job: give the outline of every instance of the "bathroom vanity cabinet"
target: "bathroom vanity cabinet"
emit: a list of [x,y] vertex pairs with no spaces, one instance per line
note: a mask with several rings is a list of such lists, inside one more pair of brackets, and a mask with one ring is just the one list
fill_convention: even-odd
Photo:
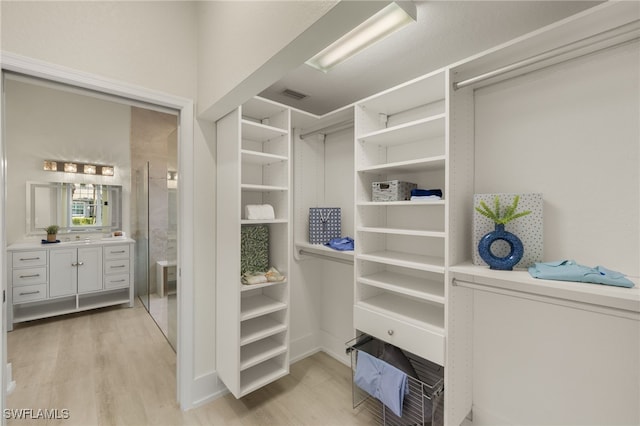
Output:
[[133,240],[112,238],[95,241],[52,244],[24,243],[10,245],[7,250],[8,280],[8,330],[12,330],[14,323],[21,322],[114,305],[127,304],[133,306],[134,269],[133,264]]

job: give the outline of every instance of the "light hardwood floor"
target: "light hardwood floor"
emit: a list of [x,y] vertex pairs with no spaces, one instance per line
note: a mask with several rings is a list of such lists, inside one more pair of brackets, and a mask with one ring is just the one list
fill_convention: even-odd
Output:
[[26,409],[69,409],[70,418],[66,420],[9,420],[8,425],[142,425],[366,425],[374,423],[369,413],[360,408],[352,410],[350,369],[327,355],[319,353],[291,365],[291,374],[239,400],[229,394],[201,407],[183,413],[176,402],[176,357],[162,333],[141,305],[128,309],[110,308],[79,314],[70,315],[18,325],[8,335],[8,353],[17,387],[7,399],[7,408]]

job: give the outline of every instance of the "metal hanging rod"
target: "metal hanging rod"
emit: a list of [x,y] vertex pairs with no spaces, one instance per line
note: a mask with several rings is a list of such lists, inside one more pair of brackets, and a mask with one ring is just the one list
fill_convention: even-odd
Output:
[[303,134],[299,136],[300,139],[304,139],[309,136],[317,134],[323,134],[325,135],[353,127],[355,121],[351,120],[348,120],[331,125]]
[[[601,50],[605,48],[624,43],[634,41],[640,38],[639,20],[632,22],[592,35],[583,39],[572,42],[525,59],[485,73],[453,84],[454,91],[455,90],[495,77],[508,72],[513,71],[547,60],[553,59],[572,51],[593,46],[599,43],[607,42],[614,39],[622,38],[621,42],[609,44],[594,51]],[[613,32],[615,33],[605,37],[604,36]],[[594,52],[592,51],[575,57]]]

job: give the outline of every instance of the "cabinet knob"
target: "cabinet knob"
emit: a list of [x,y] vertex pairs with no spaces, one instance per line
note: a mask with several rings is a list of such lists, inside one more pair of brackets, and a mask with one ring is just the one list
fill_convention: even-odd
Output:
[[388,331],[388,335],[392,336],[394,334],[394,330],[390,329]]

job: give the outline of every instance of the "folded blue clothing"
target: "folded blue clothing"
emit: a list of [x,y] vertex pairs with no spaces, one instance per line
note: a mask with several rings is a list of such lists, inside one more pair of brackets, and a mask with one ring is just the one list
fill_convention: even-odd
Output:
[[326,243],[324,245],[336,250],[343,251],[354,251],[354,240],[349,237],[340,237],[338,238],[334,238],[330,240]]
[[356,370],[354,377],[355,384],[368,393],[379,400],[397,416],[401,418],[403,406],[405,396],[409,393],[407,374],[393,366],[363,351],[358,351]]
[[591,283],[609,285],[629,288],[634,287],[634,283],[626,278],[622,273],[608,269],[602,266],[597,266],[594,268],[578,264],[573,260],[561,260],[552,262],[540,263],[536,263],[528,269],[531,277],[543,279],[566,281]]
[[439,189],[428,189],[430,190],[424,189],[412,189],[411,192],[411,196],[430,196],[435,195],[441,197],[442,197],[442,191]]

